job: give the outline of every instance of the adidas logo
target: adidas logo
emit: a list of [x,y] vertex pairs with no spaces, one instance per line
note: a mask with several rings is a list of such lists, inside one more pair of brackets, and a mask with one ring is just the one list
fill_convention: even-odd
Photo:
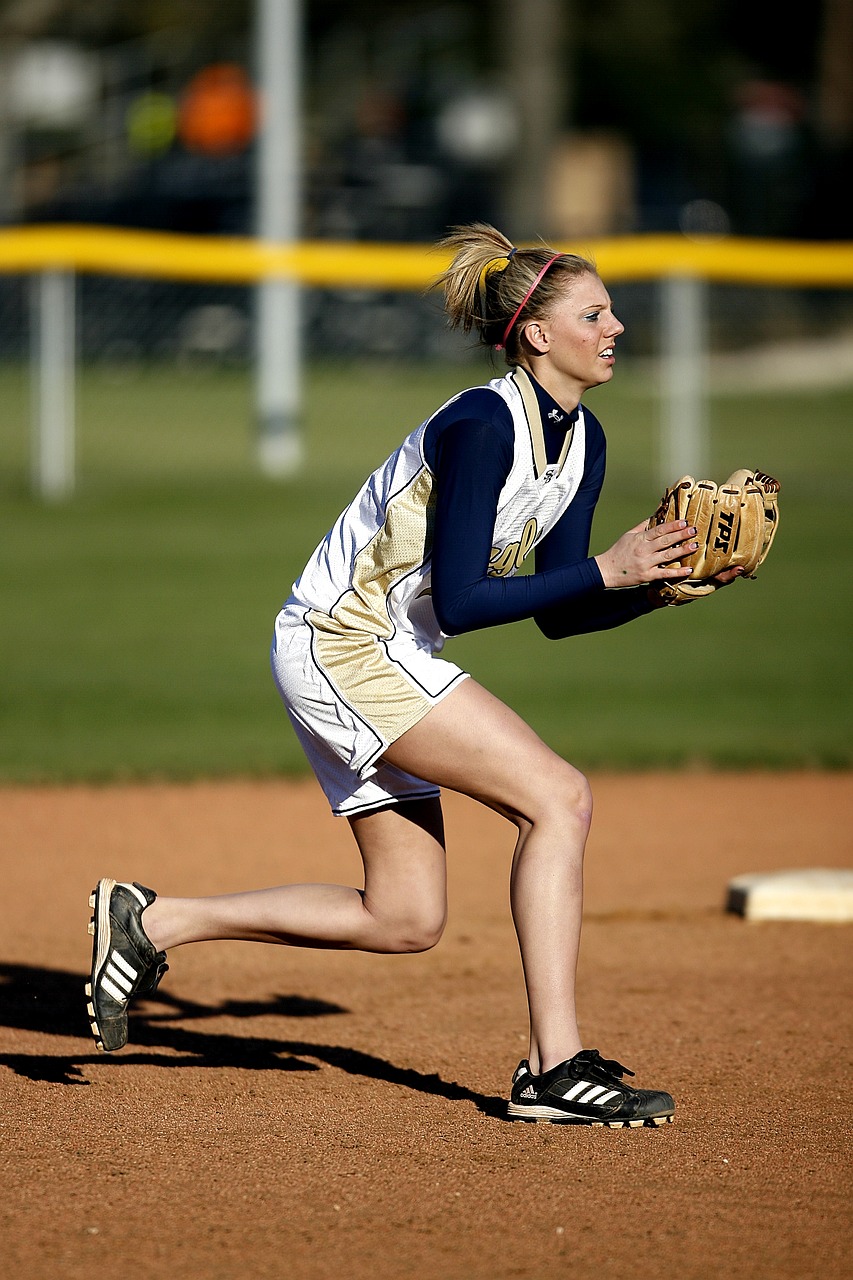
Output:
[[547,415],[549,420],[553,422],[558,423],[562,421],[564,415],[557,410],[553,408]]
[[522,1092],[520,1095],[521,1098],[535,1100],[537,1096],[535,1091],[532,1085],[528,1085]]
[[563,1095],[567,1100],[576,1101],[584,1104],[603,1105],[614,1098],[622,1096],[619,1089],[608,1089],[604,1086],[591,1084],[591,1082],[582,1080],[565,1091]]
[[138,971],[114,949],[100,975],[99,984],[111,997],[121,1004],[125,1004],[133,990],[133,980],[138,979]]

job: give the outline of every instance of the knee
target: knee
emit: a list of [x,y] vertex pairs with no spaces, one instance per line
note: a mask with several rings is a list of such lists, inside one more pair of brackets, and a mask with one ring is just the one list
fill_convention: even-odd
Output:
[[588,780],[583,774],[565,761],[560,760],[545,785],[544,813],[561,822],[569,820],[576,824],[584,833],[588,831],[591,823],[593,806],[592,793]]
[[396,954],[413,954],[427,951],[437,945],[443,934],[446,921],[446,913],[444,909],[425,907],[396,920],[388,922],[386,929],[386,942],[387,950]]

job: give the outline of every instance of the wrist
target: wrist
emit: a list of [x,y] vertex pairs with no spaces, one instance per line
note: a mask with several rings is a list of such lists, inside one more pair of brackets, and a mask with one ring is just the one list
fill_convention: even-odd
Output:
[[605,588],[609,588],[614,585],[610,579],[609,568],[607,561],[606,553],[594,556],[592,559],[598,570],[603,584]]

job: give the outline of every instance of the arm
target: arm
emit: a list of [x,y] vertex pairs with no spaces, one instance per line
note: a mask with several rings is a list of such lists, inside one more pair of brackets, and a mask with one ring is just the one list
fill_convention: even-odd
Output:
[[[588,452],[585,474],[577,495],[563,517],[537,548],[536,567],[546,571],[556,565],[575,562],[587,556],[594,512],[603,485],[606,463],[606,444],[603,431],[595,418],[587,410]],[[573,635],[613,628],[652,611],[656,606],[647,588],[639,586],[614,592],[604,591],[573,601],[563,602],[549,609],[538,611],[535,616],[536,625],[550,639],[561,639]]]
[[548,639],[556,640],[582,634],[614,628],[634,619],[645,615],[664,605],[664,601],[655,598],[647,587],[638,586],[614,592],[607,591],[593,600],[579,602],[574,608],[569,604],[538,613],[535,618],[537,626]]
[[[605,598],[604,587],[617,582],[628,587],[673,575],[660,566],[675,555],[674,545],[683,541],[686,534],[672,523],[659,526],[652,535],[644,535],[644,524],[628,532],[607,552],[593,558],[587,552],[591,519],[603,476],[603,455],[597,473],[594,467],[585,497],[572,517],[573,502],[563,519],[569,521],[553,544],[555,561],[533,574],[514,577],[489,577],[488,568],[500,492],[513,463],[514,435],[510,413],[493,392],[475,392],[487,401],[458,399],[448,418],[436,418],[428,429],[423,450],[436,477],[436,501],[432,553],[432,599],[439,626],[448,636],[537,616],[558,606],[569,609],[556,620],[572,619],[570,631],[549,627],[545,634],[560,635],[612,626],[652,607],[646,595],[618,591],[619,607],[607,603],[600,614],[593,603],[589,626],[572,615],[586,600],[594,602]],[[476,416],[463,416],[472,405],[478,407]],[[634,612],[618,617],[627,602]],[[691,571],[675,570],[680,577]]]
[[487,575],[499,495],[512,465],[514,442],[511,420],[498,411],[490,422],[473,418],[456,420],[428,443],[427,452],[437,480],[432,565],[433,603],[441,630],[451,635],[526,618],[551,605],[602,592],[601,575],[593,559],[585,555],[578,563],[556,565],[545,572],[506,578]]

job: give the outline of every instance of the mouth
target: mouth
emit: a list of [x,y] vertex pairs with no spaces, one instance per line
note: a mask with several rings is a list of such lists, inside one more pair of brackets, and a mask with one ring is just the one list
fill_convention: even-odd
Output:
[[608,346],[599,353],[599,358],[607,361],[611,361],[615,359],[615,350],[613,346]]

